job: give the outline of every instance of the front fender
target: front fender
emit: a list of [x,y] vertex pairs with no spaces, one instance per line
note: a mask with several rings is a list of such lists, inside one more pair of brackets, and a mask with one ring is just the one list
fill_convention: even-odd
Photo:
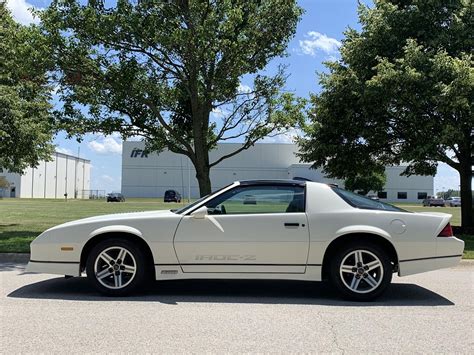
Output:
[[100,234],[111,233],[118,233],[116,232],[132,234],[142,238],[142,233],[137,229],[129,226],[123,225],[113,225],[109,226],[105,226],[94,230],[89,234],[89,239]]

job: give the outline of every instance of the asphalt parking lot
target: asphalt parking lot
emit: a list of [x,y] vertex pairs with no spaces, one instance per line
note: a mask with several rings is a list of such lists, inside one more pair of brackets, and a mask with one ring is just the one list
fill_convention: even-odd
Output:
[[105,298],[95,293],[84,278],[67,279],[55,276],[23,273],[24,264],[0,263],[0,292],[1,336],[0,353],[142,353],[149,352],[174,353],[297,353],[474,353],[474,262],[465,262],[455,268],[401,278],[395,277],[390,290],[376,303],[354,303],[341,300],[323,283],[275,281],[187,281],[155,283],[145,294],[128,298]]

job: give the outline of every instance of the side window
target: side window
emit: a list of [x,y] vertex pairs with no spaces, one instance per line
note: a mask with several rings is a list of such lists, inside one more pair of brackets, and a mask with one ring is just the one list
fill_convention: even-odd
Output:
[[397,198],[400,199],[407,199],[407,192],[398,192],[397,194]]
[[206,204],[210,214],[249,214],[272,213],[296,213],[305,211],[305,206],[304,187],[298,186],[259,186],[239,186],[213,199]]
[[417,198],[420,199],[426,199],[427,197],[427,193],[425,192],[418,192],[418,194]]

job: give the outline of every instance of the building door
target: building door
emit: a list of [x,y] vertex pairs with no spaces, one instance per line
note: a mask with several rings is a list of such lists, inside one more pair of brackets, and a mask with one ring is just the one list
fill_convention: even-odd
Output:
[[11,187],[10,192],[10,196],[11,198],[15,198],[16,196],[16,187]]

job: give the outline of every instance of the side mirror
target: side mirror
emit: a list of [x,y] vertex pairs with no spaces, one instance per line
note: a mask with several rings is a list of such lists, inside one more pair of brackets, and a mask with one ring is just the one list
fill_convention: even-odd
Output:
[[191,216],[195,219],[204,219],[208,214],[208,210],[206,206],[203,206],[191,213]]

